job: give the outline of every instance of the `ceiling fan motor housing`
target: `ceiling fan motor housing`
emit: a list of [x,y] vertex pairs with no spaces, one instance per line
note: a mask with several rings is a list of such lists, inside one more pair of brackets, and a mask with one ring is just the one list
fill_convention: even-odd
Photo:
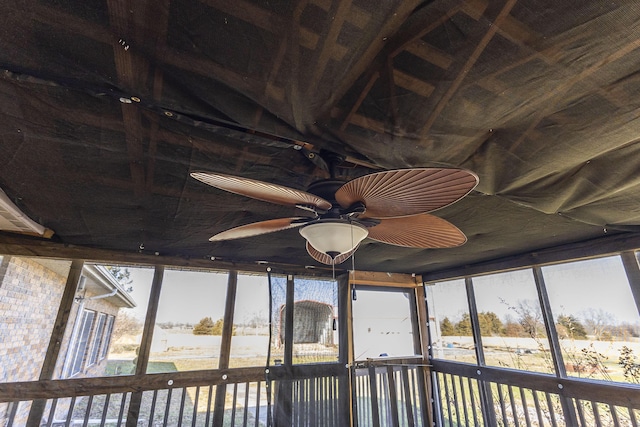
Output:
[[342,218],[342,209],[335,198],[336,191],[344,185],[345,181],[333,179],[326,179],[317,181],[311,184],[307,190],[308,192],[324,199],[331,203],[333,207],[325,214],[321,214],[325,218]]

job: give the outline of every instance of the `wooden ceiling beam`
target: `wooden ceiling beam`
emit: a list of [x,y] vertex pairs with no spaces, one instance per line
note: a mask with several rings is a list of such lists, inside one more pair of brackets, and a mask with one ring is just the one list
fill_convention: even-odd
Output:
[[[370,66],[369,75],[364,77],[368,80],[356,101],[348,111],[341,124],[339,131],[343,132],[350,123],[374,84],[381,76],[380,70],[371,70],[371,64],[363,64],[364,59],[373,60],[373,56],[385,55],[384,61],[378,57],[381,66],[386,66],[388,58],[393,58],[410,46],[411,53],[428,61],[424,56],[428,54],[427,50],[419,47],[421,37],[442,25],[463,7],[463,1],[459,0],[454,6],[448,5],[447,10],[424,8],[416,14],[420,16],[412,15],[413,23],[407,26],[406,22],[395,22],[393,31],[395,39],[387,46],[388,52],[383,52],[382,46],[376,45],[379,50],[374,51],[374,45],[370,47],[359,63],[358,67]],[[402,15],[405,21],[413,10],[408,10],[409,4],[405,4],[398,9],[394,16]],[[442,64],[447,60],[434,53],[434,61]],[[336,110],[332,107],[329,113],[333,118],[339,118],[334,115]],[[407,27],[398,35],[397,31],[403,26]],[[354,78],[352,73],[349,79]]]
[[433,125],[455,93],[456,93],[469,72],[494,36],[501,25],[517,2],[517,0],[507,0],[493,22],[478,43],[470,56],[461,68],[458,74],[435,107],[420,132],[423,137],[428,135]]
[[510,151],[514,152],[523,141],[527,139],[529,134],[541,123],[543,119],[553,111],[556,111],[559,104],[567,102],[566,93],[575,85],[582,82],[601,69],[611,63],[621,58],[640,47],[640,38],[631,40],[620,49],[606,56],[585,69],[581,72],[563,82],[552,91],[548,91],[545,95],[539,97],[534,100],[535,104],[543,107],[537,108],[535,116],[529,126],[511,146]]
[[350,123],[351,124],[383,134],[386,131],[384,123],[364,116],[359,114],[353,114],[351,118]]
[[393,69],[393,73],[395,84],[401,87],[417,94],[421,96],[426,98],[430,96],[434,89],[434,86],[426,82],[408,74],[401,71],[397,69]]
[[408,0],[401,3],[385,22],[379,32],[377,37],[371,42],[367,48],[354,63],[347,73],[342,78],[339,84],[337,84],[331,94],[325,101],[319,110],[322,113],[318,116],[325,114],[330,114],[333,107],[337,100],[341,99],[347,91],[365,71],[369,67],[376,57],[380,55],[388,43],[388,38],[397,32],[417,6],[420,4],[420,0]]
[[[380,72],[375,72],[369,79],[369,80],[355,102],[342,122],[340,127],[340,131],[344,131],[351,122],[354,116],[360,107],[362,103],[370,91],[373,86],[380,76]],[[335,108],[331,113],[332,117],[336,112]]]
[[439,50],[425,42],[419,39],[407,44],[404,48],[404,50],[444,70],[448,70],[454,59],[449,55]]
[[30,14],[24,14],[33,20],[53,27],[68,33],[74,33],[81,34],[86,37],[104,44],[110,44],[114,41],[114,37],[107,27],[103,27],[91,22],[85,21],[77,16],[62,12],[58,9],[33,0],[28,0]]
[[640,248],[640,233],[621,233],[596,238],[584,241],[553,247],[480,263],[448,269],[423,273],[422,277],[425,282],[432,282],[450,280],[470,276],[474,276],[551,264],[555,264],[572,260],[577,260],[610,255]]
[[[302,266],[280,263],[261,264],[248,262],[244,263],[239,263],[207,258],[193,258],[160,254],[121,251],[59,243],[50,240],[4,232],[0,232],[0,254],[9,256],[28,257],[41,257],[45,258],[71,260],[76,259],[99,263],[145,265],[149,266],[160,265],[190,268],[201,268],[222,271],[235,270],[241,272],[250,272],[265,273],[267,267],[271,267],[273,273],[277,274],[286,273],[297,274],[304,276],[332,277],[332,272],[330,268],[320,267],[309,269]],[[345,274],[346,270],[336,268],[335,275]]]
[[327,65],[333,54],[334,48],[341,30],[347,14],[351,6],[351,0],[343,0],[334,4],[338,5],[329,11],[332,17],[330,26],[328,31],[322,42],[322,46],[319,54],[314,64],[314,70],[308,86],[308,92],[315,91],[323,75]]

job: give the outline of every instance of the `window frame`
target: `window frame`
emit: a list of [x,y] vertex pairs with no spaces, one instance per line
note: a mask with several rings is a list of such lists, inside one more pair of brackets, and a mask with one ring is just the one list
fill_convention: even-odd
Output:
[[83,308],[78,320],[80,323],[78,331],[72,343],[70,343],[70,347],[72,349],[70,363],[68,369],[67,377],[71,378],[83,372],[85,367],[85,363],[91,335],[96,317],[96,311]]
[[420,328],[418,317],[417,301],[416,297],[415,288],[411,287],[397,287],[373,285],[351,284],[350,289],[350,293],[351,297],[350,302],[351,307],[350,314],[351,320],[349,325],[351,329],[350,334],[352,338],[351,347],[352,354],[351,357],[356,362],[365,360],[368,358],[356,358],[355,323],[353,310],[354,294],[357,301],[357,295],[359,291],[363,291],[367,292],[371,291],[376,292],[399,293],[403,293],[407,295],[409,312],[408,315],[411,322],[412,332],[411,331],[412,338],[413,354],[401,355],[393,358],[402,358],[423,357],[421,341]]
[[97,312],[97,317],[93,327],[93,331],[91,339],[91,344],[87,359],[86,368],[93,366],[98,363],[99,359],[100,352],[100,348],[102,344],[103,337],[106,324],[107,314],[101,312]]

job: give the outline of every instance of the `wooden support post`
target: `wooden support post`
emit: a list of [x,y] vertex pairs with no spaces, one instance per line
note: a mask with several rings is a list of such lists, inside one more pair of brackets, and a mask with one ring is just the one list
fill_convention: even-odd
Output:
[[627,251],[620,254],[622,259],[622,260],[629,283],[630,288],[639,314],[640,314],[640,267],[638,263],[638,260],[634,251]]
[[[533,273],[546,330],[550,345],[550,349],[557,378],[567,378],[566,370],[553,316],[546,286],[541,267],[536,265],[533,269]],[[576,411],[571,399],[560,394],[560,399],[562,406],[566,423],[568,425],[578,425]]]
[[[416,314],[418,326],[420,342],[420,353],[422,356],[422,365],[430,365],[431,353],[431,340],[430,336],[428,311],[424,285],[415,288],[415,294]],[[422,366],[418,371],[420,374],[420,381],[418,385],[420,397],[420,406],[422,410],[423,424],[429,426],[433,425],[433,406],[430,399],[434,399],[431,370],[429,366]]]
[[[233,323],[237,285],[237,271],[230,271],[228,275],[228,282],[224,317],[221,341],[220,355],[218,369],[227,369],[229,365],[231,341],[233,332]],[[224,412],[226,393],[226,384],[219,384],[216,388],[216,392],[213,415],[213,427],[222,427],[224,418]]]
[[368,368],[370,391],[370,403],[372,411],[371,412],[371,425],[374,427],[381,427],[380,418],[380,412],[377,381],[376,374],[376,366],[369,366]]
[[338,376],[338,390],[337,388],[338,409],[337,420],[340,425],[348,426],[353,425],[353,408],[351,384],[349,376],[352,357],[350,333],[351,329],[350,292],[348,279],[348,275],[342,275],[337,279],[338,295],[338,323],[339,345],[339,362],[344,368],[344,375]]
[[390,413],[390,420],[386,420],[391,423],[391,427],[399,427],[399,418],[398,414],[399,412],[397,390],[395,381],[394,370],[394,366],[387,366],[386,372],[387,380],[387,386],[389,399]]
[[[465,283],[467,294],[471,326],[475,344],[475,349],[478,365],[482,367],[486,365],[479,322],[474,289],[471,277],[465,277]],[[497,425],[493,397],[491,391],[490,384],[484,381],[479,381],[479,393],[481,402],[481,406],[486,425],[493,426]]]
[[[70,313],[72,309],[77,287],[82,273],[84,262],[81,260],[73,260],[68,275],[64,291],[61,300],[59,308],[43,363],[39,378],[40,381],[54,379],[55,370],[68,321]],[[46,404],[46,400],[38,400],[33,401],[27,421],[27,426],[31,427],[40,426],[45,408]]]
[[[148,364],[156,319],[164,273],[164,266],[156,266],[155,269],[149,299],[141,343],[139,349],[135,372],[135,375],[145,376]],[[135,427],[137,426],[142,398],[142,391],[132,393],[127,416],[126,427]]]
[[[442,414],[441,401],[439,395],[439,383],[437,379],[437,373],[432,371],[430,367],[429,369],[431,373],[429,380],[431,387],[427,397],[432,399],[432,404],[429,406],[431,410],[431,424],[424,423],[424,425],[433,425],[437,424],[436,420],[442,425],[444,425],[443,415]],[[432,365],[433,355],[432,341],[430,335],[430,331],[429,334],[427,350],[426,356],[428,359],[429,365]],[[426,295],[426,285],[424,283],[422,288],[425,295],[424,300],[425,298],[424,308],[425,312],[424,317],[429,322],[430,320],[428,303]]]
[[[293,356],[293,338],[294,316],[294,275],[287,275],[286,294],[285,317],[284,362],[284,367],[290,375],[292,374]],[[278,384],[278,391],[276,395],[275,410],[275,427],[283,427],[292,425],[293,408],[292,405],[292,380],[280,380]]]

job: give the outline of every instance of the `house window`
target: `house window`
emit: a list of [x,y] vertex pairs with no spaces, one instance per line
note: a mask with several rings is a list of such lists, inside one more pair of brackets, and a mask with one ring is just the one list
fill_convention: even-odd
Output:
[[74,343],[72,345],[72,360],[69,372],[69,377],[73,376],[81,372],[84,359],[89,342],[89,338],[92,328],[96,312],[88,310],[84,310],[81,316],[80,325],[77,336]]
[[97,362],[100,351],[101,344],[103,340],[106,321],[107,315],[103,313],[99,313],[95,330],[92,341],[91,350],[87,363],[87,367],[94,365]]
[[107,316],[106,325],[101,343],[100,355],[99,356],[100,360],[105,359],[107,355],[109,347],[115,319],[115,317],[111,315]]

